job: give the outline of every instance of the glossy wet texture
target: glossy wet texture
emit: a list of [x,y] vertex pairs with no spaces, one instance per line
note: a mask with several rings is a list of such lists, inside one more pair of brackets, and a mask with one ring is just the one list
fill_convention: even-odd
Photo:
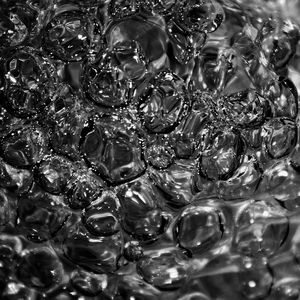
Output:
[[196,0],[85,0],[0,0],[0,298],[7,300],[77,299],[172,300],[300,300],[300,258],[300,156],[298,104],[300,88],[300,7],[297,0],[282,1]]

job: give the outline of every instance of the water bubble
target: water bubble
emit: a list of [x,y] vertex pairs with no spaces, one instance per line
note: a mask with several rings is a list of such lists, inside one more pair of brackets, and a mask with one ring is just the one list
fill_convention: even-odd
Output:
[[[288,64],[290,60],[293,56],[296,51],[296,46],[300,38],[299,29],[297,25],[288,20],[281,24],[280,21],[273,20],[272,29],[268,36],[263,40],[263,44],[262,46],[265,51],[270,62],[276,71],[280,71]],[[279,30],[280,24],[282,26]]]
[[131,80],[135,80],[140,79],[144,76],[147,70],[147,65],[145,57],[145,53],[143,51],[140,44],[136,41],[130,41],[124,40],[126,41],[119,42],[114,45],[113,52],[115,56],[117,63],[123,71],[126,77]]
[[[53,124],[53,130],[50,138],[51,144],[54,150],[58,153],[74,159],[78,159],[79,155],[79,146],[81,134],[84,128],[87,116],[83,110],[80,111],[80,113],[75,109],[67,108],[63,108],[54,116],[56,117],[50,119]],[[76,107],[76,102],[72,104]]]
[[75,61],[82,60],[87,54],[90,41],[89,30],[90,32],[90,24],[85,14],[80,11],[80,7],[76,5],[62,5],[57,8],[53,17],[44,29],[44,48],[53,56],[68,61]]
[[283,285],[285,286],[280,286],[273,290],[271,294],[267,299],[270,300],[280,299],[285,300],[295,300],[299,299],[299,290],[298,288],[293,286],[294,285],[288,286],[290,285]]
[[171,19],[167,24],[167,30],[168,36],[170,40],[170,47],[168,55],[170,57],[174,56],[174,57],[179,63],[184,65],[188,64],[192,60],[193,60],[196,55],[204,45],[206,41],[206,34],[202,32],[191,32],[181,27],[179,21],[173,20]]
[[119,231],[120,230],[119,225],[119,223],[117,219],[114,215],[109,212],[97,212],[93,214],[88,211],[86,212],[84,216],[87,220],[85,221],[87,229],[96,235],[104,236],[111,235]]
[[159,296],[160,298],[160,291],[151,285],[147,283],[139,277],[130,275],[126,275],[121,277],[118,286],[118,292],[120,295],[122,300],[123,299],[130,299],[130,297],[134,297],[136,299],[154,300],[158,299]]
[[3,104],[8,111],[16,117],[25,118],[32,117],[37,113],[39,109],[43,108],[47,102],[48,95],[48,91],[44,84],[47,82],[49,88],[53,84],[53,79],[49,80],[51,63],[37,51],[32,48],[27,47],[23,48],[17,48],[6,52],[2,57],[3,63],[1,72],[3,77],[3,89],[1,92],[3,99]]
[[108,10],[108,14],[114,19],[119,20],[117,19],[122,19],[133,15],[139,12],[140,5],[140,1],[138,0],[113,0],[109,2]]
[[199,287],[200,287],[206,291],[209,296],[213,299],[265,299],[269,292],[272,282],[272,276],[265,262],[262,259],[257,261],[252,259],[231,254],[230,257],[227,255],[221,255],[211,259],[200,274],[192,277],[189,281],[187,286],[198,291]]
[[51,249],[44,247],[28,251],[24,251],[18,270],[18,278],[28,286],[40,289],[46,289],[58,284],[62,281],[63,275],[63,268],[61,263],[57,257]]
[[163,197],[159,194],[157,189],[151,184],[149,180],[143,179],[142,178],[128,184],[121,189],[118,194],[121,204],[123,212],[123,220],[122,225],[125,230],[139,240],[151,240],[155,239],[166,230],[167,221],[167,217],[163,215],[161,210],[159,207],[163,202]]
[[298,113],[298,95],[297,90],[292,81],[288,79],[284,79],[278,83],[279,90],[277,94],[276,92],[274,96],[273,104],[275,111],[275,117],[285,117],[293,119],[295,119]]
[[88,272],[79,269],[79,270],[73,273],[72,275],[71,282],[75,289],[82,293],[83,295],[90,296],[95,296],[99,294],[107,287],[108,283],[108,276],[105,274],[95,274]]
[[246,198],[252,195],[256,190],[261,180],[262,174],[259,164],[255,156],[250,156],[245,155],[243,161],[240,166],[235,172],[228,180],[224,181],[219,181],[218,186],[218,191],[223,197],[227,199],[242,198]]
[[224,13],[221,5],[215,1],[209,0],[211,1],[196,0],[191,1],[185,1],[180,9],[178,19],[182,22],[183,26],[187,28],[189,31],[212,32],[216,30],[221,24],[224,18]]
[[186,263],[187,257],[181,252],[177,250],[166,250],[162,251],[158,251],[145,256],[137,262],[137,271],[143,278],[146,282],[150,283],[156,287],[163,290],[168,290],[177,289],[185,283],[187,279],[187,268]]
[[37,15],[36,11],[32,9],[29,5],[21,1],[13,1],[10,3],[5,3],[1,4],[1,11],[0,9],[1,20],[0,43],[3,50],[6,47],[14,47],[22,44],[26,42],[34,31],[34,27],[36,26]]
[[23,249],[23,244],[21,239],[17,236],[1,233],[0,238],[0,247],[4,247],[6,249],[6,253],[4,254],[2,251],[1,258],[3,259],[5,255],[5,257],[10,259],[11,258],[15,255],[17,254],[19,255]]
[[148,163],[155,168],[160,169],[164,169],[168,167],[173,163],[174,157],[174,152],[173,150],[170,146],[166,140],[165,142],[162,138],[162,140],[156,140],[148,146],[145,152],[145,157]]
[[32,183],[33,178],[33,174],[30,170],[20,169],[15,168],[7,164],[1,159],[0,162],[0,180],[1,178],[0,186],[12,191],[17,191],[18,193],[22,193],[28,191]]
[[[297,117],[298,111],[299,31],[296,0],[244,2],[232,0],[102,0],[0,0],[0,231],[0,299],[32,300],[135,299],[225,300],[230,299],[295,299],[299,297],[299,182],[300,164]],[[288,8],[293,7],[293,22]]]
[[69,204],[71,208],[76,209],[81,209],[88,206],[92,201],[96,199],[98,195],[103,191],[104,185],[103,181],[95,174],[90,170],[86,168],[80,168],[73,173],[73,175],[69,181],[66,187],[66,197]]
[[173,207],[180,207],[184,206],[188,204],[192,201],[192,180],[195,170],[195,161],[183,161],[178,161],[165,170],[150,170],[150,176],[155,186],[157,186],[163,194],[168,204]]
[[63,243],[63,250],[65,257],[74,263],[88,270],[90,270],[96,273],[111,272],[116,271],[118,267],[117,263],[122,251],[123,245],[123,241],[122,236],[120,233],[107,237],[95,237],[83,231],[78,232],[70,233]]
[[62,285],[49,292],[46,294],[46,298],[47,297],[54,300],[78,300],[79,296],[77,292],[69,286],[66,286]]
[[289,300],[298,299],[299,295],[299,286],[300,270],[299,265],[295,256],[290,252],[285,252],[278,254],[270,259],[269,264],[274,276],[272,290],[269,298],[268,299],[272,300],[278,299]]
[[172,13],[174,8],[176,8],[179,1],[175,0],[153,0],[150,2],[152,7],[153,12],[162,15],[167,15]]
[[128,124],[121,123],[117,128],[109,119],[106,123],[102,118],[101,122],[95,122],[90,132],[86,135],[83,143],[81,149],[87,160],[96,170],[102,177],[112,184],[116,184],[133,179],[141,175],[145,169],[145,164],[141,156],[141,148],[136,133],[131,129],[124,127]]
[[[91,98],[94,103],[101,106],[110,107],[117,107],[125,105],[131,100],[132,94],[132,83],[130,79],[126,78],[125,74],[122,70],[116,63],[114,63],[109,52],[101,58],[88,67],[86,71],[85,81],[86,91],[87,95]],[[130,73],[130,69],[126,71]],[[130,74],[134,77],[136,75]]]
[[192,111],[186,116],[175,130],[171,136],[172,141],[172,145],[174,149],[177,158],[187,159],[194,155],[197,148],[201,143],[205,135],[206,125],[209,121],[209,117],[210,113],[208,105],[203,101],[203,105],[202,107],[201,96],[196,97],[197,104],[194,106]]
[[28,239],[35,242],[42,242],[50,239],[58,233],[63,226],[70,214],[64,204],[61,198],[50,195],[40,191],[41,192],[33,192],[32,194],[21,196],[18,203],[18,210],[17,208],[18,215],[18,227],[22,229],[23,233],[26,237]]
[[119,217],[120,219],[120,205],[119,201],[114,194],[108,192],[104,192],[101,197],[95,200],[83,211],[82,216],[83,222],[86,228],[93,234],[97,236],[108,236],[112,235],[116,233],[120,230]]
[[224,117],[229,119],[229,122],[231,122],[235,125],[243,128],[256,127],[262,125],[264,122],[269,110],[270,110],[268,101],[265,100],[262,96],[258,94],[254,91],[246,90],[241,92],[235,93],[228,96],[223,97],[219,100],[220,102],[220,108],[225,116]]
[[166,54],[168,37],[165,31],[165,22],[163,18],[159,16],[154,16],[146,18],[134,16],[135,17],[125,18],[111,25],[107,30],[106,38],[108,45],[108,47],[111,51],[117,43],[124,42],[136,41],[140,46],[147,62],[149,63],[148,68],[152,70],[152,72],[156,72],[161,69],[164,69],[168,63]]
[[209,147],[202,152],[199,160],[200,174],[210,180],[224,180],[228,179],[232,176],[234,172],[240,165],[240,160],[243,153],[243,147],[244,149],[243,141],[240,135],[230,131],[224,131],[222,132],[216,133]]
[[231,43],[233,47],[242,57],[247,63],[249,67],[255,68],[257,67],[258,59],[258,54],[259,48],[255,43],[251,37],[251,35],[250,35],[245,32],[238,32],[233,35],[231,39]]
[[150,132],[159,133],[163,133],[171,131],[177,126],[183,115],[187,100],[186,93],[183,80],[171,72],[162,72],[157,75],[154,80],[153,85],[141,99],[141,103],[139,106],[139,111],[143,120],[143,124]]
[[234,241],[234,246],[238,251],[247,255],[255,256],[262,255],[271,255],[277,252],[287,235],[289,226],[289,222],[284,210],[279,206],[273,206],[265,202],[262,201],[253,203],[245,207],[243,211],[239,212],[236,222],[236,231]]
[[257,127],[259,128],[251,128],[247,130],[243,130],[243,135],[245,139],[247,142],[247,146],[250,148],[259,150],[261,146],[262,142],[262,127]]
[[295,123],[291,120],[279,118],[275,118],[264,124],[262,135],[264,138],[263,142],[266,149],[271,158],[280,158],[287,155],[291,152],[294,147],[296,143],[297,132]]
[[0,287],[0,295],[3,290],[7,287],[9,279],[14,276],[15,271],[18,259],[20,254],[23,249],[23,244],[20,238],[16,236],[4,234],[0,234],[0,276],[1,280]]
[[190,206],[183,211],[179,216],[175,225],[174,234],[177,241],[180,246],[190,251],[194,254],[204,253],[214,247],[217,242],[222,238],[223,232],[224,221],[221,212],[212,207]]
[[236,65],[235,60],[236,55],[232,49],[225,49],[219,52],[219,45],[213,41],[211,42],[208,40],[204,47],[201,50],[198,57],[195,69],[197,72],[197,76],[193,78],[197,87],[203,91],[208,91],[212,92],[216,90],[221,91],[225,89],[229,90],[233,82],[237,77],[241,84],[240,74],[238,74]]
[[30,166],[40,161],[45,153],[46,149],[47,136],[45,132],[40,127],[27,125],[22,127],[23,128],[13,130],[7,135],[4,138],[1,145],[2,155],[5,161],[13,166],[20,168]]
[[70,162],[62,157],[58,156],[46,156],[39,164],[36,170],[36,177],[40,185],[48,192],[52,194],[60,194],[65,188],[69,181],[71,177],[72,167]]
[[133,261],[131,262],[137,261],[141,258],[143,257],[143,249],[141,245],[138,241],[128,241],[124,246],[124,250],[123,254],[125,258],[129,261]]
[[0,226],[4,226],[8,224],[9,223],[14,224],[16,219],[16,202],[15,198],[13,194],[11,194],[4,189],[0,189]]
[[28,287],[17,280],[9,280],[6,284],[5,288],[1,294],[1,299],[6,300],[17,300],[21,299],[28,300],[38,297],[38,293],[34,290],[32,289],[28,289]]
[[296,171],[288,160],[284,159],[276,162],[265,169],[262,180],[259,185],[257,192],[259,194],[263,194],[268,193],[276,199],[280,201],[285,201],[297,198],[299,193],[297,188],[299,181],[298,171]]
[[[35,114],[36,112],[35,108],[37,105],[39,101],[39,96],[37,93],[24,90],[21,89],[16,87],[11,87],[13,88],[10,88],[6,95],[6,101],[7,105],[6,106],[8,110],[9,110],[16,116],[22,117],[23,116],[30,116]],[[24,109],[21,108],[24,107]]]
[[8,131],[8,130],[12,124],[14,120],[13,117],[5,108],[1,107],[0,108],[0,129],[1,135],[4,132]]

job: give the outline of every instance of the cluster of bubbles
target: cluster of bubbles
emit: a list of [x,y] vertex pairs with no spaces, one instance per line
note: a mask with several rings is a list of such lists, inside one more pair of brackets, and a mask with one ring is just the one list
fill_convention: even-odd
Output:
[[15,300],[70,299],[163,300],[238,300],[243,299],[300,300],[300,153],[298,107],[298,92],[300,84],[299,20],[293,19],[300,10],[298,1],[288,1],[290,15],[280,10],[280,1],[193,0],[0,0],[0,294],[0,299]]

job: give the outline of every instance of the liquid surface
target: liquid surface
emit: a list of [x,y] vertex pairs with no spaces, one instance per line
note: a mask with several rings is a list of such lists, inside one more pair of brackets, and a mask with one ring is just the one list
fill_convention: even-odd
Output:
[[300,88],[300,6],[297,0],[282,1],[198,0],[89,0],[83,1],[61,0],[0,0],[0,298],[7,300],[77,299],[172,300],[300,300],[300,294],[300,154],[298,105]]

